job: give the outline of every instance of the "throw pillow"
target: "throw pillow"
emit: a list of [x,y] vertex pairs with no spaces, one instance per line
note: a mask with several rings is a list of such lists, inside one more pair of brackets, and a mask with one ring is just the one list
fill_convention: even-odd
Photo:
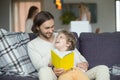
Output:
[[37,73],[29,58],[27,50],[27,44],[29,41],[29,35],[27,33],[17,32],[18,33],[12,32],[8,32],[2,29],[0,29],[0,71],[9,75],[13,74],[24,76],[32,75],[36,75]]
[[113,75],[120,75],[120,65],[115,65],[113,66],[112,66],[111,70],[110,68],[110,73]]

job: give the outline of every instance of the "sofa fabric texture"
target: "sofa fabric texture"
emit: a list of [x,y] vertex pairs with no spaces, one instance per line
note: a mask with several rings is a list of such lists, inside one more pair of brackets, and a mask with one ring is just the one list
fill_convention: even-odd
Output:
[[40,80],[36,77],[24,76],[11,75],[0,75],[0,80]]
[[82,33],[79,38],[80,45],[79,49],[82,55],[88,60],[90,67],[91,68],[97,65],[106,65],[110,68],[115,65],[119,65],[120,63],[119,58],[120,60],[120,33],[116,33],[117,32],[113,33],[103,33],[99,34],[91,33]]

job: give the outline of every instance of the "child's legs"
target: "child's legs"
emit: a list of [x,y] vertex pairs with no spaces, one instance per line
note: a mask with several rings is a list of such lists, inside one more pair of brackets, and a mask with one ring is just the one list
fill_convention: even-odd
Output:
[[57,80],[57,78],[53,71],[50,67],[44,67],[40,68],[40,69],[38,73],[39,76],[39,80]]
[[78,69],[74,69],[69,71],[65,73],[64,73],[61,75],[60,76],[58,79],[59,80],[89,80],[89,79],[85,73]]
[[60,75],[58,79],[59,80],[73,80],[72,75],[73,74],[72,71],[67,71],[69,72],[66,72]]
[[96,80],[110,80],[109,70],[107,66],[101,65],[99,66],[97,66],[87,71],[86,73],[89,77],[91,80],[95,79]]

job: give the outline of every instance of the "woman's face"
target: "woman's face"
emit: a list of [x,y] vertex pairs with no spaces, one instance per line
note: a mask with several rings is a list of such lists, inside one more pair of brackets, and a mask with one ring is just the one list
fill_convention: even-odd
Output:
[[40,34],[38,35],[47,39],[51,38],[53,36],[54,30],[54,21],[55,20],[51,19],[46,21],[40,26],[39,27]]

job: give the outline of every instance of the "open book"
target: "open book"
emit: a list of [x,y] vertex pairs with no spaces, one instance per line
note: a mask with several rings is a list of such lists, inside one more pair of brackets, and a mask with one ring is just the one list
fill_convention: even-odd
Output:
[[51,57],[52,65],[53,63],[54,67],[59,68],[65,68],[63,69],[68,70],[72,68],[73,68],[74,64],[74,52],[72,51],[62,52],[64,53],[57,51],[59,50],[54,49],[56,50],[51,50]]

